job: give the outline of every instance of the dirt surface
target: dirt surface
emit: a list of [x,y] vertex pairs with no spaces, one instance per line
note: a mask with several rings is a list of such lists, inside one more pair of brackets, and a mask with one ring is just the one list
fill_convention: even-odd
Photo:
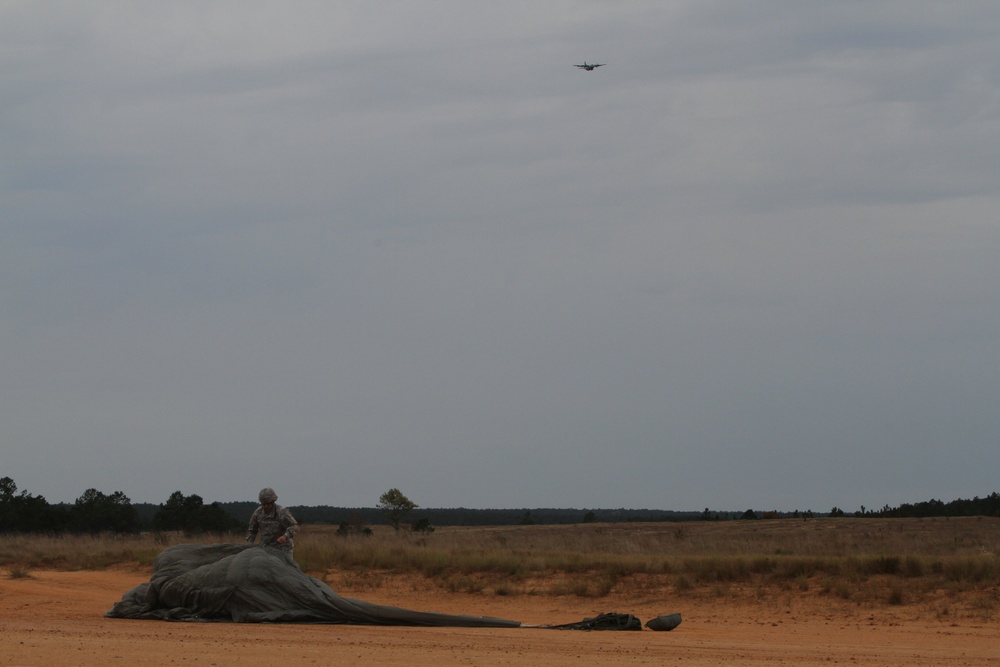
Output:
[[683,614],[683,624],[672,632],[591,632],[525,628],[509,629],[411,628],[323,625],[275,625],[112,620],[102,614],[130,588],[149,579],[148,570],[73,571],[32,571],[28,577],[14,578],[0,571],[0,666],[46,666],[225,665],[248,664],[326,665],[330,664],[431,666],[470,665],[665,665],[772,665],[961,666],[995,665],[1000,658],[1000,624],[990,613],[954,603],[865,607],[819,595],[784,592],[750,601],[694,595],[668,600],[647,589],[596,598],[450,593],[409,580],[389,580],[364,590],[337,588],[336,577],[328,579],[341,595],[421,610],[496,616],[536,624],[572,622],[607,611],[631,612],[644,620],[675,611]]

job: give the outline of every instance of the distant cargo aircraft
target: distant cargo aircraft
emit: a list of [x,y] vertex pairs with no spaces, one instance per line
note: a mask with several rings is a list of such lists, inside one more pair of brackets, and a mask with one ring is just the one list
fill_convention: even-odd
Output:
[[580,64],[575,65],[576,67],[584,69],[587,71],[593,71],[595,68],[606,65],[604,64],[589,64],[585,61],[582,65]]

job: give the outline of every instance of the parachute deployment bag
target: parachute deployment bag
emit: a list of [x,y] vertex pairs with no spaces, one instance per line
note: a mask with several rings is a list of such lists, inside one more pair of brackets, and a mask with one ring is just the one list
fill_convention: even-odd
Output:
[[618,613],[603,613],[591,618],[587,618],[580,622],[549,626],[555,629],[588,630],[642,631],[642,622],[632,614]]

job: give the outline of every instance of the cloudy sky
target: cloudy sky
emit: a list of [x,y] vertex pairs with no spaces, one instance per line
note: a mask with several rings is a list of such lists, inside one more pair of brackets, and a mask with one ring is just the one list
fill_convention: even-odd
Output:
[[[90,487],[160,504],[176,489],[212,501],[253,500],[261,486],[275,486],[282,504],[374,506],[383,491],[396,486],[420,506],[830,510],[984,496],[1000,488],[1000,5],[995,2],[705,2],[64,2],[0,0],[0,474],[51,502],[72,501]],[[590,73],[572,66],[585,61],[608,64]]]

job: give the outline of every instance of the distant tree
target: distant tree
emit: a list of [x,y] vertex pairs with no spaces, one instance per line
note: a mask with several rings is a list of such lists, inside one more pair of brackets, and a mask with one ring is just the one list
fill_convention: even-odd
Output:
[[0,479],[0,533],[17,532],[20,530],[19,522],[20,523],[15,500],[15,494],[17,490],[17,486],[10,477],[4,477]]
[[34,496],[26,491],[17,492],[17,484],[9,477],[5,477],[0,480],[0,533],[55,533],[61,531],[65,523],[65,512],[51,505],[41,496]]
[[172,493],[166,502],[161,504],[153,518],[152,525],[155,530],[167,531],[172,530],[185,530],[186,526],[185,498],[182,492],[178,490]]
[[12,501],[17,490],[17,486],[11,477],[4,477],[0,479],[0,503],[4,503]]
[[57,533],[65,530],[67,520],[67,511],[61,506],[50,505],[44,497],[40,495],[35,496],[24,491],[15,499],[15,506],[22,532]]
[[435,531],[428,518],[424,517],[414,521],[411,525],[411,531],[417,533],[431,533]]
[[831,517],[845,517],[845,512],[841,509],[835,506],[830,510],[829,515]]
[[34,496],[23,490],[17,494],[17,486],[10,477],[0,478],[0,533],[8,533],[41,532],[54,533],[63,531],[66,521],[66,511],[60,507],[50,505],[43,496]]
[[535,521],[532,515],[530,510],[526,510],[521,518],[520,525],[534,525]]
[[353,512],[348,519],[339,523],[336,535],[343,537],[347,537],[353,535],[360,535],[368,537],[373,536],[373,531],[365,523],[363,515],[358,512]]
[[70,529],[76,532],[97,533],[101,532],[132,533],[138,532],[140,523],[138,515],[129,498],[121,490],[108,495],[92,488],[85,491],[75,502],[69,512]]
[[583,518],[583,523],[592,523],[596,522],[596,514],[592,511],[588,511]]
[[377,507],[380,510],[385,514],[393,528],[397,531],[400,529],[400,525],[407,514],[418,506],[396,488],[392,488],[381,495]]
[[220,502],[217,501],[202,507],[199,513],[199,526],[203,532],[222,533],[241,532],[245,530],[246,526],[244,522],[237,519],[227,512]]
[[758,519],[757,514],[752,509],[748,509],[739,517],[744,520],[754,520]]
[[180,491],[175,491],[157,511],[152,520],[153,528],[157,530],[178,530],[187,534],[206,533],[228,533],[240,530],[244,524],[224,510],[220,503],[216,502],[206,506],[201,496],[194,494],[185,497]]

